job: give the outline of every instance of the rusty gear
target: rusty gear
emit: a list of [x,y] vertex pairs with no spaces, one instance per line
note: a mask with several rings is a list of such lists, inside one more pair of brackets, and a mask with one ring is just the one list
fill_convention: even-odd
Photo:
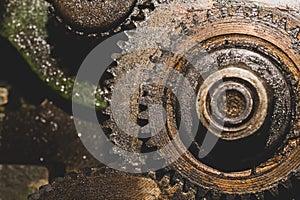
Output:
[[154,5],[151,1],[145,0],[118,1],[82,0],[72,0],[68,1],[60,0],[49,0],[52,4],[51,11],[56,17],[58,21],[64,24],[66,28],[80,35],[97,36],[106,36],[120,31],[126,29],[131,29],[134,21],[144,20],[147,16],[150,11],[154,9]]
[[[213,71],[206,66],[216,65],[223,72],[223,84],[218,84],[218,80],[212,83],[214,96],[203,100],[203,96],[199,94],[199,117],[202,123],[197,136],[189,151],[170,166],[189,181],[199,188],[211,190],[216,196],[239,196],[245,198],[253,196],[260,198],[269,192],[276,194],[281,183],[288,181],[292,173],[298,172],[300,159],[299,155],[299,65],[300,43],[299,14],[291,9],[273,8],[264,7],[252,3],[228,2],[219,1],[205,8],[201,3],[172,3],[159,6],[147,21],[138,24],[137,30],[128,32],[129,41],[120,44],[125,54],[116,58],[118,66],[112,67],[108,70],[115,78],[106,81],[105,91],[107,100],[109,101],[120,76],[136,66],[151,68],[157,63],[161,62],[181,72],[193,85],[196,93],[203,83],[199,74],[191,65],[196,64],[187,62],[182,55],[173,55],[168,52],[163,52],[160,47],[176,38],[176,33],[183,33],[197,41],[198,45],[192,42],[184,41],[176,47],[188,49],[184,53],[196,56],[205,48],[206,53],[201,59],[205,61],[206,67],[201,69],[201,74],[212,75]],[[167,126],[158,135],[145,141],[136,137],[128,136],[117,127],[112,117],[102,125],[105,129],[112,131],[107,135],[117,144],[128,150],[143,151],[160,148],[168,143],[177,133],[177,121],[180,117],[180,112],[176,106],[176,100],[170,92],[165,92],[166,100],[158,100],[164,96],[155,96],[164,90],[161,86],[142,86],[140,91],[132,97],[131,108],[131,118],[142,125],[149,123],[147,105],[151,102],[158,102],[165,106],[167,113]],[[214,149],[204,158],[199,158],[199,154],[208,150],[201,147],[205,131],[208,127],[205,123],[217,123],[217,119],[209,118],[209,112],[214,105],[220,116],[228,118],[220,135],[216,134],[220,139]],[[145,34],[143,27],[147,26],[169,30],[171,32]],[[227,108],[215,106],[221,101],[226,101]],[[149,40],[152,46],[146,50],[142,49]],[[106,114],[111,115],[111,108],[107,107]],[[204,109],[208,109],[206,116],[202,116]],[[252,76],[257,78],[246,78]],[[241,107],[236,106],[237,102]],[[230,99],[234,99],[233,104]]]
[[[116,56],[116,65],[107,70],[113,77],[102,84],[106,100],[110,101],[116,85],[122,74],[137,66],[152,68],[158,63],[163,63],[180,72],[191,82],[201,104],[195,102],[201,123],[197,136],[188,151],[183,156],[166,168],[153,173],[140,175],[154,180],[156,184],[147,182],[153,188],[159,187],[157,199],[276,199],[281,198],[288,199],[299,198],[296,191],[299,184],[300,145],[299,128],[299,104],[300,28],[300,18],[296,11],[288,8],[271,8],[251,3],[219,1],[206,5],[195,2],[181,4],[185,1],[177,1],[160,5],[145,22],[137,23],[137,30],[127,32],[129,41],[119,43],[124,52],[123,55]],[[153,102],[163,104],[167,112],[166,126],[158,135],[147,139],[129,136],[117,127],[109,107],[103,112],[110,117],[101,124],[110,139],[117,145],[129,151],[146,152],[160,148],[169,143],[176,134],[181,111],[178,107],[176,97],[162,86],[145,84],[132,96],[130,117],[142,126],[149,123],[148,105]],[[203,134],[210,128],[204,123],[213,121],[218,129],[218,118],[226,118],[223,130],[215,133],[210,129],[211,134],[221,138],[213,150],[205,159],[199,156],[208,149],[202,148]],[[61,184],[51,184],[48,195],[56,194],[55,198],[62,197],[62,187],[68,192],[68,185],[74,189],[88,187],[102,189],[99,185],[91,184],[80,186],[88,174],[77,182],[67,177],[63,179]],[[204,98],[199,89],[207,79],[201,79],[198,74],[205,74],[209,77],[216,72],[207,67],[215,65],[220,69],[222,82],[212,79],[213,90],[211,98]],[[194,41],[181,40],[175,45],[182,54],[174,54],[160,50],[162,45],[174,42],[174,38],[183,33]],[[144,27],[149,26],[164,30],[160,34],[148,32],[146,36]],[[46,198],[44,188],[40,193],[30,196],[33,200]],[[203,62],[198,72],[192,67],[198,63],[199,55]],[[185,59],[184,54],[194,58],[191,64]],[[94,190],[85,191],[88,195],[97,194]],[[152,48],[142,49],[148,41]],[[209,115],[211,110],[217,112],[216,116]],[[91,182],[96,183],[96,179],[103,179],[102,174]],[[126,159],[134,164],[134,157]],[[261,121],[254,124],[256,118]],[[76,199],[75,193],[70,199]],[[202,115],[205,109],[206,115]]]

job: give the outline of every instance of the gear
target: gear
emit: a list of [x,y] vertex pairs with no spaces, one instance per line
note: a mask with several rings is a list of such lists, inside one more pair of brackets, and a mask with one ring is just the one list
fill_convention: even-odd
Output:
[[[169,166],[155,172],[139,175],[149,188],[156,188],[153,192],[157,199],[298,199],[296,190],[299,186],[300,143],[299,132],[299,75],[300,57],[299,16],[296,11],[288,8],[271,8],[250,3],[219,1],[212,5],[208,2],[205,6],[200,2],[187,3],[179,0],[158,6],[146,21],[136,23],[137,29],[133,31],[127,31],[129,41],[119,43],[123,51],[122,55],[115,55],[116,65],[109,68],[106,72],[114,78],[105,80],[102,84],[105,98],[110,104],[104,112],[110,118],[101,124],[109,139],[124,150],[136,152],[150,152],[165,147],[178,133],[178,128],[183,115],[190,110],[181,110],[178,105],[179,100],[163,83],[153,84],[143,76],[137,75],[135,81],[141,83],[130,98],[130,116],[125,116],[144,127],[151,123],[149,104],[162,104],[166,111],[166,125],[154,137],[143,137],[143,133],[134,132],[129,135],[118,126],[112,111],[112,98],[123,75],[138,67],[144,72],[164,64],[178,71],[188,79],[198,99],[194,103],[200,125],[197,130],[197,134],[187,152]],[[98,176],[90,172],[83,175],[73,174],[77,179],[70,179],[68,175],[58,183],[42,188],[40,192],[30,197],[30,199],[60,199],[67,193],[71,195],[69,199],[79,199],[81,194],[72,191],[84,191],[84,195],[90,195],[91,199],[100,194],[96,193],[111,183],[103,181],[103,170]],[[220,138],[212,152],[205,145],[205,135]],[[125,159],[134,166],[137,161],[147,165],[152,164],[129,157]],[[181,141],[174,141],[179,152],[183,152]],[[120,173],[127,176],[134,176],[113,170],[108,179]],[[123,93],[132,92],[131,88],[124,85]],[[142,194],[144,190],[138,192],[134,190],[129,194]],[[156,74],[159,78],[163,73],[168,74],[169,70]],[[127,197],[127,189],[119,191]],[[178,153],[170,151],[164,153],[172,155]],[[116,150],[112,154],[123,156]],[[179,85],[174,83],[175,89]],[[187,94],[186,99],[191,98]],[[153,179],[153,183],[147,179]]]
[[[268,193],[276,194],[282,182],[288,181],[292,173],[299,170],[300,155],[299,150],[299,66],[300,40],[299,17],[296,11],[289,9],[263,7],[252,3],[228,2],[219,1],[212,6],[205,7],[200,2],[184,3],[176,2],[159,6],[145,22],[138,23],[136,30],[127,32],[129,40],[119,44],[123,51],[122,55],[116,56],[117,66],[107,69],[115,78],[105,81],[106,100],[111,101],[117,83],[122,75],[137,67],[141,67],[144,71],[157,67],[156,63],[163,63],[181,72],[192,84],[193,89],[198,93],[199,102],[196,106],[201,123],[196,137],[188,152],[172,164],[171,168],[178,172],[189,181],[199,188],[211,190],[213,194],[220,197],[224,195],[228,197],[237,196],[244,198],[256,197],[261,198]],[[116,125],[110,106],[106,109],[106,113],[110,116],[109,120],[103,123],[103,127],[111,131],[107,134],[114,143],[129,151],[147,152],[167,145],[178,132],[178,125],[181,113],[178,109],[178,103],[170,91],[164,91],[164,87],[152,85],[148,85],[146,81],[140,84],[139,91],[132,96],[130,104],[130,118],[142,126],[149,124],[148,111],[147,106],[152,103],[164,104],[167,111],[167,124],[159,134],[147,140],[136,137],[129,136]],[[204,158],[200,155],[210,150],[201,146],[206,132],[211,135],[220,138],[213,150]],[[212,110],[226,119],[222,127],[216,118],[211,114]],[[204,91],[203,85],[213,87],[206,89],[212,92],[212,96],[204,98],[202,93]],[[170,45],[172,50],[176,49],[175,54],[161,50]],[[216,72],[208,66],[216,66],[220,71]],[[184,34],[186,38],[178,40],[173,38],[180,38],[180,34]],[[124,85],[124,93],[130,92]],[[208,79],[201,80],[200,74]],[[149,27],[155,27],[154,33]],[[222,106],[225,100],[226,107]],[[206,80],[210,81],[209,85]]]
[[[62,199],[68,200],[87,199],[91,200],[94,199],[123,199],[127,200],[140,199],[182,199],[184,200],[193,199],[197,191],[193,188],[189,188],[191,185],[183,185],[182,178],[178,173],[174,172],[161,171],[157,173],[151,173],[140,175],[131,175],[105,167],[97,167],[95,168],[85,168],[78,172],[73,172],[68,174],[63,178],[57,178],[50,184],[40,187],[39,191],[33,194],[28,197],[29,200],[41,200],[45,199],[49,200]],[[205,197],[206,192],[202,191]],[[91,191],[90,188],[94,188]]]
[[[57,178],[50,184],[40,187],[39,191],[33,194],[28,197],[29,200],[50,200],[63,199],[67,200],[88,199],[124,199],[128,200],[137,199],[167,199],[174,200],[178,199],[182,200],[199,199],[239,199],[237,195],[227,195],[221,194],[216,191],[205,189],[197,186],[181,176],[178,172],[170,169],[163,169],[156,172],[151,172],[146,174],[136,175],[129,174],[111,169],[106,167],[96,167],[94,168],[85,168],[78,172],[73,172],[68,174],[63,178]],[[242,199],[263,199],[265,195],[268,199],[289,199],[298,198],[296,190],[299,185],[299,174],[293,174],[289,180],[280,184],[279,189],[280,193],[275,190],[269,190],[264,193],[259,193],[248,195],[241,195]]]
[[135,21],[144,20],[147,16],[150,11],[154,9],[154,5],[151,1],[147,0],[115,1],[99,1],[101,0],[85,1],[73,0],[69,1],[55,0],[51,0],[52,6],[50,10],[56,16],[57,20],[65,25],[67,29],[71,30],[80,35],[99,36],[106,36],[121,31],[119,30],[130,29],[134,26],[132,22]]
[[[62,199],[70,200],[73,199],[90,199],[88,200],[97,199],[144,199],[157,199],[160,194],[159,188],[155,182],[151,179],[139,176],[132,176],[103,167],[101,168],[87,168],[77,173],[72,173],[68,174],[65,178],[57,178],[51,185],[41,186],[39,193],[32,194],[29,198],[30,200],[47,199],[47,200]],[[91,191],[90,188],[94,188]]]

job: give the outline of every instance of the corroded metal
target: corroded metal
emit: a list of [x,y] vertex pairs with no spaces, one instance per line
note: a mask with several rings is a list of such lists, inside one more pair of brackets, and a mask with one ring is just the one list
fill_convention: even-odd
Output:
[[[239,120],[229,118],[228,123],[232,126],[241,121],[250,120],[252,125],[243,127],[245,131],[234,136],[230,135],[231,128],[223,134],[217,136],[221,138],[212,152],[204,159],[198,158],[199,153],[205,151],[201,146],[207,126],[200,127],[198,135],[187,153],[173,163],[172,168],[200,188],[210,189],[215,193],[224,194],[228,196],[237,195],[244,197],[253,194],[261,194],[265,191],[276,189],[280,183],[288,179],[291,173],[298,170],[300,160],[299,153],[299,115],[298,111],[299,101],[299,68],[300,64],[299,55],[299,21],[293,11],[257,6],[256,4],[218,1],[215,5],[205,9],[199,4],[171,4],[159,7],[155,10],[149,19],[139,27],[143,34],[143,27],[152,26],[172,31],[174,37],[175,33],[184,33],[198,42],[200,45],[183,40],[178,46],[187,49],[186,54],[202,49],[206,49],[208,59],[202,58],[208,66],[216,65],[221,70],[228,70],[233,66],[249,72],[256,78],[238,86],[239,95],[233,97],[240,103],[244,104],[244,108],[239,108],[238,114],[230,114],[235,117],[242,116]],[[118,66],[108,69],[115,77],[113,81],[108,81],[107,98],[110,99],[110,91],[114,91],[114,85],[123,72],[129,71],[133,67],[132,63],[152,68],[155,62],[163,62],[183,73],[193,84],[196,93],[203,83],[198,74],[213,74],[214,70],[203,66],[201,73],[193,69],[184,59],[177,55],[173,57],[156,49],[154,44],[152,49],[123,56],[117,59]],[[169,98],[166,103],[167,115],[167,127],[162,132],[138,147],[159,148],[169,143],[171,138],[177,134],[177,119],[181,117],[175,99],[172,94],[164,93]],[[121,46],[125,52],[130,52],[145,44],[141,36],[130,32],[129,41]],[[133,140],[125,136],[117,137],[121,132],[110,118],[104,126],[111,129],[115,139],[120,144]],[[146,102],[147,97],[138,94],[132,99],[144,99],[132,102],[132,118],[138,121],[140,116],[146,116],[139,114],[137,102]],[[144,94],[151,94],[148,100],[152,98],[152,102],[159,102],[159,96],[154,96],[161,91],[160,87],[151,86]],[[236,79],[247,79],[248,75],[241,74],[236,77],[228,77],[229,84],[221,87],[231,88],[236,86]],[[161,45],[158,36],[153,36],[156,42]],[[205,102],[202,95],[199,95],[199,100]],[[230,104],[234,106],[225,109],[235,109],[234,104]],[[110,115],[110,107],[105,112]],[[172,40],[166,40],[162,43],[168,43]],[[217,109],[222,108],[221,106],[217,104]],[[199,116],[203,114],[200,108]],[[180,143],[177,148],[182,148]],[[146,37],[152,37],[151,33]]]
[[152,10],[154,7],[152,2],[148,0],[110,1],[92,0],[93,1],[87,0],[82,1],[80,0],[72,0],[68,1],[60,0],[51,0],[52,5],[51,9],[50,9],[57,19],[66,26],[67,29],[71,30],[80,35],[99,36],[106,36],[119,31],[123,29],[130,29],[134,27],[133,22],[135,21],[144,20],[148,12]]
[[102,199],[112,200],[119,199],[129,200],[136,199],[155,200],[160,196],[161,192],[156,182],[149,178],[139,176],[135,176],[121,173],[116,171],[103,168],[86,169],[86,171],[82,171],[79,173],[71,173],[67,175],[65,179],[56,179],[51,185],[47,185],[42,187],[39,193],[34,194],[29,197],[30,200],[43,199],[56,199],[62,197],[66,200],[77,199],[87,199],[91,200]]
[[[294,198],[298,197],[293,187],[299,186],[300,141],[299,101],[300,31],[299,27],[300,23],[298,14],[289,8],[270,8],[250,3],[219,1],[205,7],[200,3],[177,4],[176,2],[157,7],[147,22],[138,24],[137,32],[128,32],[129,40],[121,45],[126,54],[116,58],[117,65],[108,69],[114,78],[103,83],[106,100],[110,101],[115,85],[120,77],[138,64],[146,69],[153,68],[155,63],[163,63],[180,72],[191,82],[201,104],[197,101],[199,119],[202,123],[194,142],[184,155],[165,169],[141,175],[154,180],[157,185],[150,183],[148,188],[154,188],[158,199],[235,199],[261,199],[266,196],[274,198],[283,197],[280,193],[286,188],[291,192]],[[131,112],[129,117],[137,122],[147,123],[148,102],[162,103],[168,112],[166,125],[160,133],[147,140],[129,136],[117,127],[112,116],[111,106],[103,112],[110,118],[101,124],[106,131],[109,139],[129,151],[144,152],[167,145],[178,133],[178,121],[181,111],[173,94],[159,85],[145,85],[134,94],[130,102]],[[145,44],[145,35],[140,34],[147,25],[171,31],[173,38],[176,33],[183,33],[195,40],[191,42],[182,40],[176,48],[188,49],[183,52],[192,57],[205,49],[203,68],[194,69],[191,65],[197,63],[198,57],[194,56],[196,63],[189,63],[182,54],[174,55],[160,50],[158,44],[169,43],[172,39],[159,41],[161,35],[146,35],[155,41],[151,49],[132,52]],[[90,179],[88,173],[78,180],[78,173],[72,182],[69,176],[65,177],[60,184],[53,183],[45,193],[44,188],[30,199],[44,199],[49,195],[63,196],[60,189],[70,187],[70,191],[82,190],[87,195],[102,195],[96,192],[107,187],[108,182],[102,181],[103,175]],[[209,102],[203,94],[203,85],[215,79],[201,79],[200,74],[212,75],[216,72],[209,67],[215,65],[227,77],[213,92]],[[219,118],[225,117],[225,123],[229,128],[219,134],[210,130],[208,124],[214,119],[204,115],[205,110],[214,110]],[[204,134],[210,134],[220,138],[214,150],[205,158],[199,157],[200,153],[207,150],[201,146]],[[242,126],[243,130],[232,136],[232,127],[252,120],[251,126]],[[87,181],[89,187],[98,189],[87,191],[85,187],[78,184]],[[127,188],[119,187],[128,198]],[[178,149],[183,148],[181,143],[175,141]],[[128,158],[128,162],[135,163],[134,158]],[[121,176],[120,180],[126,181],[126,177]],[[133,188],[132,193],[140,194]],[[168,151],[172,155],[178,152]]]
[[269,107],[267,89],[258,77],[251,72],[238,67],[227,67],[212,74],[205,80],[199,90],[197,109],[199,117],[205,127],[214,134],[219,137],[226,140],[237,140],[248,136],[256,132],[263,124],[267,115]]
[[87,1],[73,0],[69,1],[61,0],[53,0],[53,4],[57,12],[66,22],[76,28],[85,29],[102,29],[107,30],[119,24],[127,18],[135,5],[136,0],[125,1],[103,1],[97,0]]

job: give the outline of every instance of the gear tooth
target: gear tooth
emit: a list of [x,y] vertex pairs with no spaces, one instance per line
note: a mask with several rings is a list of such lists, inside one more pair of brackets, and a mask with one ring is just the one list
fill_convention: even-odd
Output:
[[102,94],[101,95],[105,96],[109,95],[111,90],[109,89],[112,89],[108,86],[104,86],[102,89]]
[[106,87],[102,90],[104,91],[102,95],[105,99],[106,98],[111,99],[111,95],[113,95],[109,92],[110,90],[110,88]]
[[267,192],[271,193],[269,194],[272,195],[274,197],[278,197],[279,196],[279,192],[278,187],[279,186],[274,187],[268,190]]
[[46,193],[52,191],[52,186],[49,184],[45,185],[44,185],[39,188],[39,189],[42,193]]
[[148,110],[144,111],[143,111],[138,114],[138,118],[144,120],[148,120],[149,116],[148,114]]
[[161,1],[155,0],[152,1],[152,2],[154,6],[154,7],[158,7],[161,3]]
[[131,16],[136,16],[140,13],[140,9],[138,7],[134,7],[133,11],[132,12]]
[[264,197],[264,193],[260,192],[255,194],[255,198],[258,200],[264,200],[265,198]]
[[134,21],[132,22],[135,27],[142,27],[143,26],[143,22],[144,22],[149,18],[147,14],[145,13],[144,12],[145,17],[144,21]]
[[[109,67],[106,69],[106,73],[107,72],[113,75],[115,72],[115,67]],[[116,53],[115,55],[117,55]],[[113,55],[112,54],[112,56],[113,56]]]
[[32,194],[28,196],[28,200],[39,200],[41,195],[37,192],[37,193]]
[[112,113],[110,107],[109,106],[104,110],[102,112],[103,114],[108,115],[110,116]]
[[[108,103],[112,102],[111,101],[111,94],[106,94],[108,95],[103,95],[103,99]],[[109,109],[108,111],[110,111]]]
[[151,98],[147,96],[145,97],[141,97],[138,102],[140,105],[147,106],[151,103]]
[[[103,99],[107,102],[106,103],[110,104],[111,102],[111,98],[112,94],[108,93],[110,94],[103,95]],[[111,109],[106,110],[109,111],[111,111]]]
[[293,176],[298,180],[300,180],[300,169],[298,169],[293,172]]
[[92,168],[88,167],[86,167],[81,169],[80,168],[79,173],[81,173],[85,176],[91,176],[92,172]]
[[[148,141],[145,142],[147,143],[145,143],[148,148],[155,147],[157,147],[157,141],[156,143],[157,139],[156,141],[155,137],[151,137]],[[158,159],[159,161],[159,158]]]
[[[111,94],[106,94],[102,96],[105,101],[107,102],[105,103],[110,103],[111,101]],[[109,110],[111,109],[107,110],[107,111],[111,111]]]
[[122,54],[118,53],[113,53],[111,56],[111,58],[115,61],[116,61],[122,57]]
[[101,124],[103,128],[111,128],[111,125],[112,121],[110,119],[105,121]]
[[131,38],[135,38],[134,37],[136,33],[136,31],[134,30],[126,30],[128,31],[124,31],[126,35],[129,39]]
[[290,179],[288,179],[281,183],[281,184],[284,188],[288,190],[292,189],[292,183]]
[[157,180],[157,177],[155,172],[151,171],[147,174],[147,177],[152,179],[153,180]]
[[125,41],[123,41],[121,40],[117,42],[117,46],[123,50],[125,50],[127,46],[127,42]]
[[71,172],[67,173],[65,177],[68,179],[75,180],[77,179],[77,173],[75,172]]
[[103,83],[108,86],[111,85],[115,84],[114,83],[114,80],[112,79],[106,79],[108,80],[104,80]]
[[172,174],[171,175],[171,181],[173,184],[176,183],[181,182],[183,179],[184,181],[183,177],[179,174],[180,173],[176,171]]
[[[116,77],[118,77],[121,72],[120,68],[121,69],[122,68],[113,67],[111,67],[106,70],[106,71],[111,74],[114,78],[113,79]],[[115,59],[116,63],[118,63],[118,59],[119,60],[118,58],[116,61]]]
[[168,188],[170,186],[171,180],[171,176],[169,172],[165,174],[164,174],[160,180],[159,180],[158,184],[163,188]]

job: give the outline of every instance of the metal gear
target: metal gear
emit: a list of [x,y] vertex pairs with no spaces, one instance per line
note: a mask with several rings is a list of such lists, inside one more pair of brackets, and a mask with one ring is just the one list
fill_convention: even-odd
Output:
[[281,183],[279,187],[280,192],[273,190],[266,191],[264,194],[260,193],[240,196],[236,195],[221,194],[215,191],[196,186],[195,184],[184,178],[176,171],[169,169],[163,169],[156,172],[151,172],[146,174],[134,175],[118,171],[105,167],[96,167],[94,168],[86,168],[76,172],[69,173],[63,178],[57,178],[50,184],[40,187],[39,191],[33,194],[28,197],[29,200],[51,200],[62,199],[66,200],[89,199],[124,199],[128,200],[137,199],[145,199],[174,200],[178,199],[183,200],[200,199],[198,200],[211,199],[265,199],[289,199],[298,199],[296,186],[299,186],[299,174],[293,174],[288,181]]
[[[184,3],[180,0],[158,6],[146,21],[137,23],[137,30],[127,32],[129,41],[119,43],[123,51],[123,55],[115,55],[116,65],[109,68],[106,72],[112,76],[102,83],[105,99],[110,102],[118,82],[123,74],[138,66],[145,70],[153,68],[159,63],[163,63],[180,72],[190,81],[199,99],[195,104],[201,124],[197,136],[188,151],[182,157],[166,168],[137,176],[147,183],[148,188],[154,188],[153,193],[157,199],[295,199],[300,198],[296,190],[299,186],[300,143],[299,132],[299,72],[300,60],[299,13],[289,8],[271,8],[251,3],[217,1],[212,4],[208,2],[204,7],[203,2]],[[146,152],[161,148],[170,142],[177,132],[181,112],[177,104],[177,99],[170,91],[159,85],[148,85],[146,80],[131,98],[130,105],[131,111],[129,117],[142,126],[149,124],[149,104],[155,103],[162,104],[167,111],[167,123],[161,132],[153,137],[145,139],[128,135],[117,126],[112,115],[111,105],[103,112],[110,118],[101,124],[110,139],[117,145],[128,151]],[[105,170],[95,168],[87,173],[72,174],[43,188],[28,199],[60,199],[67,193],[71,195],[68,199],[78,199],[83,197],[77,192],[69,192],[79,190],[93,199],[98,197],[100,191],[110,183],[103,180],[103,174],[109,173],[108,179],[125,173],[115,171],[111,174]],[[210,134],[220,138],[214,150],[203,159],[199,155],[207,150],[201,147],[206,130]],[[202,84],[213,82],[205,85],[212,86],[211,98],[205,98],[205,88]],[[221,131],[213,131],[219,127],[218,117],[226,119]],[[178,54],[163,51],[165,45],[177,49]],[[222,72],[214,75],[215,71],[206,66],[216,66]],[[144,27],[150,27],[162,30],[154,33]],[[127,158],[127,162],[134,164],[136,158]],[[144,190],[138,192],[134,190],[128,194],[142,194]],[[128,190],[120,187],[126,198]],[[189,37],[177,39],[182,33]],[[201,79],[199,74],[206,74],[206,79]],[[198,68],[193,67],[199,64],[199,55],[202,63]],[[210,115],[213,109],[217,115]],[[208,127],[206,121],[214,124]],[[94,170],[102,173],[90,173]],[[111,154],[119,155],[117,151]],[[150,181],[145,179],[153,179],[154,183]],[[192,42],[187,39],[193,38]]]
[[[188,152],[172,164],[171,168],[179,173],[198,188],[211,190],[216,199],[224,196],[230,198],[237,196],[244,199],[255,198],[260,199],[271,194],[276,196],[282,183],[288,181],[292,174],[299,171],[299,81],[299,66],[300,40],[299,15],[296,11],[289,8],[272,8],[251,3],[232,1],[216,1],[213,5],[203,6],[202,2],[184,3],[178,1],[158,7],[146,21],[138,24],[136,30],[127,32],[129,40],[120,44],[124,54],[116,57],[117,66],[107,69],[115,78],[105,81],[106,100],[110,101],[119,78],[125,73],[137,66],[141,67],[145,70],[155,67],[155,63],[161,62],[181,72],[193,84],[194,90],[198,93],[200,103],[196,105],[200,120],[202,124],[196,137]],[[132,97],[130,117],[143,127],[149,123],[147,106],[154,102],[164,105],[167,111],[167,125],[159,134],[147,140],[129,136],[117,126],[112,116],[111,107],[106,108],[106,112],[111,118],[102,124],[107,129],[109,138],[124,149],[131,151],[149,151],[160,148],[168,144],[177,133],[178,123],[180,116],[176,101],[170,92],[161,92],[165,90],[162,86],[147,85],[146,81]],[[228,118],[221,130],[215,131],[221,135],[216,134],[220,139],[214,149],[204,158],[199,158],[199,154],[208,150],[201,147],[205,131],[214,132],[211,127],[219,128],[217,119],[213,119],[210,112],[213,108],[222,117]],[[207,80],[201,80],[200,74],[206,74],[213,88],[213,96],[209,98],[203,98],[201,85]],[[206,67],[195,69],[190,65],[198,65],[197,60],[191,63],[184,59],[183,53],[196,58],[203,49],[207,52],[200,58],[207,63],[201,65]],[[177,50],[183,54],[175,55],[161,50],[164,43],[186,51]],[[176,45],[172,43],[178,35],[183,33],[189,38],[193,38],[193,42],[182,40],[176,41]],[[206,66],[216,65],[221,71],[222,76],[214,75],[214,71]],[[152,33],[146,27],[153,27],[164,31]],[[220,102],[225,101],[227,106],[219,106]],[[223,80],[222,84],[218,84],[218,79]],[[125,87],[123,92],[128,92]]]
[[115,1],[101,1],[97,0],[89,1],[84,1],[74,0],[68,1],[54,0],[50,0],[51,6],[50,10],[59,22],[65,25],[66,28],[80,35],[97,36],[107,36],[125,29],[132,29],[134,21],[141,21],[145,19],[148,15],[150,11],[154,10],[154,5],[151,0],[147,0]]
[[63,178],[57,178],[50,184],[40,187],[39,191],[33,194],[28,197],[29,200],[50,200],[61,199],[68,200],[87,199],[91,200],[96,199],[118,200],[125,199],[123,200],[154,199],[164,200],[171,199],[178,199],[185,200],[194,199],[196,193],[201,193],[201,196],[208,196],[206,191],[197,191],[187,182],[183,183],[182,177],[177,173],[173,171],[161,171],[156,173],[152,173],[137,175],[132,175],[105,167],[97,167],[93,168],[85,168],[78,172],[69,173]]

